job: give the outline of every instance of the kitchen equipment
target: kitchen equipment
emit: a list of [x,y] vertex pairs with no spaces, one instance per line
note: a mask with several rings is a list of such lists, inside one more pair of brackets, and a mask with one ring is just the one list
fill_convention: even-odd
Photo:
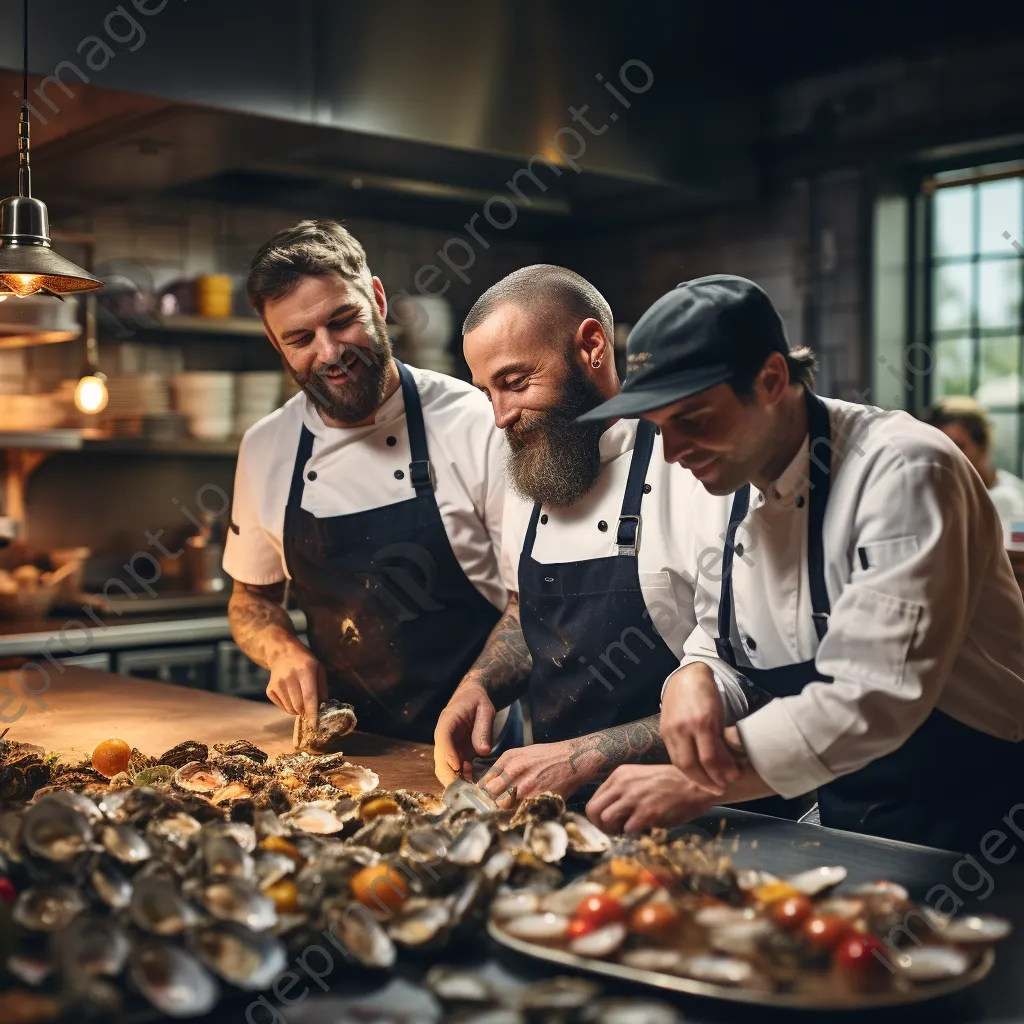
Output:
[[202,515],[200,519],[200,532],[184,541],[184,560],[185,572],[190,586],[196,593],[207,594],[219,594],[227,589],[231,578],[223,571],[222,564],[224,549],[217,517]]
[[190,433],[196,438],[212,440],[223,440],[230,436],[234,425],[235,395],[234,374],[226,372],[184,372],[172,376],[176,409],[188,417]]
[[210,317],[230,317],[232,310],[232,282],[230,277],[226,275],[209,274],[197,276],[195,284],[196,310],[199,315]]
[[74,603],[82,599],[82,591],[86,561],[93,554],[89,547],[71,547],[52,550],[48,556],[55,572],[68,567],[68,573],[58,580],[58,600],[64,603]]

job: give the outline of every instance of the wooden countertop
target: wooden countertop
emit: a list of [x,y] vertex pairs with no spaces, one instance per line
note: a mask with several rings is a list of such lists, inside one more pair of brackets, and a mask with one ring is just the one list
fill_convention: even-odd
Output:
[[[21,705],[21,685],[18,672],[0,672],[0,705],[7,717],[0,725],[0,731],[10,724],[9,739],[38,745],[65,755],[88,757],[101,740],[117,737],[155,758],[181,741],[192,739],[209,744],[245,738],[272,755],[292,751],[293,719],[267,701],[256,701],[69,666],[62,675],[50,668],[51,688],[41,695],[42,709],[30,698],[23,714],[14,722],[8,721]],[[351,761],[368,766],[378,774],[383,788],[438,792],[442,789],[434,774],[432,746],[356,732],[345,740],[344,753]],[[35,671],[27,673],[25,685],[38,687],[40,679]],[[19,699],[12,700],[3,690],[13,691]]]

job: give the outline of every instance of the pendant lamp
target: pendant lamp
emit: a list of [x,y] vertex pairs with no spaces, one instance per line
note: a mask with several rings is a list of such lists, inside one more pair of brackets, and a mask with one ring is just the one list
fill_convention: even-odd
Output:
[[28,64],[28,0],[23,1],[23,91],[18,133],[19,171],[19,194],[0,201],[0,294],[23,297],[35,294],[51,295],[60,299],[65,295],[103,288],[102,281],[53,251],[49,234],[48,212],[45,203],[31,196],[31,177],[29,157]]

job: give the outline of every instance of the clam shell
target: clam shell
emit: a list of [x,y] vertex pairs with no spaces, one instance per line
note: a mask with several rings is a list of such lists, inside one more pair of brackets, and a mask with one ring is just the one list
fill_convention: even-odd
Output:
[[524,839],[527,845],[537,857],[547,863],[558,863],[563,859],[568,849],[569,841],[567,830],[562,824],[556,821],[529,822],[524,833]]
[[504,930],[510,935],[528,942],[545,943],[557,943],[565,937],[569,922],[568,916],[545,912],[511,919],[503,923]]
[[828,866],[811,869],[792,876],[784,880],[791,887],[808,896],[812,897],[838,885],[845,880],[848,872],[844,866]]
[[897,970],[905,977],[915,982],[930,982],[958,977],[968,970],[972,961],[970,956],[963,951],[949,946],[927,945],[918,948],[898,953],[894,959]]
[[49,888],[31,889],[23,890],[18,896],[14,904],[12,914],[14,921],[23,927],[33,931],[52,932],[67,927],[74,918],[86,909],[86,901],[78,890],[69,886],[57,886]]
[[281,941],[271,936],[258,934],[237,925],[220,924],[197,930],[192,936],[191,949],[202,963],[227,982],[247,991],[265,990],[285,968],[287,961],[286,948]]
[[100,838],[103,846],[107,853],[124,864],[137,864],[147,860],[152,856],[152,851],[150,846],[142,835],[131,826],[126,824],[107,824],[102,829]]
[[569,944],[569,951],[580,956],[599,959],[607,958],[616,952],[624,942],[627,934],[627,926],[622,923],[614,923],[596,929],[588,934],[573,939]]
[[206,886],[201,890],[201,901],[209,913],[220,920],[233,922],[254,931],[263,931],[273,926],[278,921],[274,901],[261,894],[251,884],[239,879],[226,879]]
[[487,822],[481,821],[469,821],[450,844],[446,858],[447,862],[459,866],[466,867],[480,864],[484,860],[493,840],[493,834]]
[[214,979],[195,957],[173,945],[151,941],[139,945],[130,956],[129,970],[133,982],[155,1008],[166,1015],[177,1018],[201,1016],[211,1011],[219,999],[219,987]]

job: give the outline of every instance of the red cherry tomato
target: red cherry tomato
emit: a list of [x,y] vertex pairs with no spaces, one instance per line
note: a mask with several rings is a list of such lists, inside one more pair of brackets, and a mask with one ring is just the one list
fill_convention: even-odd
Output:
[[872,935],[863,933],[850,934],[840,942],[833,952],[833,964],[845,972],[860,974],[880,972],[888,973],[886,952],[882,943]]
[[16,893],[12,883],[6,878],[0,877],[0,900],[3,904],[10,905],[15,901]]
[[570,939],[574,939],[590,933],[595,930],[595,925],[588,921],[577,917],[571,919],[567,928],[567,935]]
[[810,899],[802,895],[787,898],[772,905],[770,909],[771,917],[777,926],[784,929],[794,929],[800,927],[813,914],[813,905]]
[[821,952],[830,952],[838,946],[841,941],[849,935],[851,928],[848,922],[836,915],[822,914],[811,916],[805,920],[801,929],[802,936],[817,950]]
[[647,903],[634,910],[630,918],[630,930],[636,934],[655,939],[667,937],[675,930],[679,922],[679,913],[670,905],[666,903]]
[[637,878],[637,884],[643,884],[658,887],[671,887],[674,882],[674,877],[668,869],[657,866],[652,867],[646,867],[642,869]]
[[626,912],[620,901],[613,896],[605,894],[596,894],[583,899],[577,908],[575,916],[589,923],[595,928],[610,924],[625,921]]

